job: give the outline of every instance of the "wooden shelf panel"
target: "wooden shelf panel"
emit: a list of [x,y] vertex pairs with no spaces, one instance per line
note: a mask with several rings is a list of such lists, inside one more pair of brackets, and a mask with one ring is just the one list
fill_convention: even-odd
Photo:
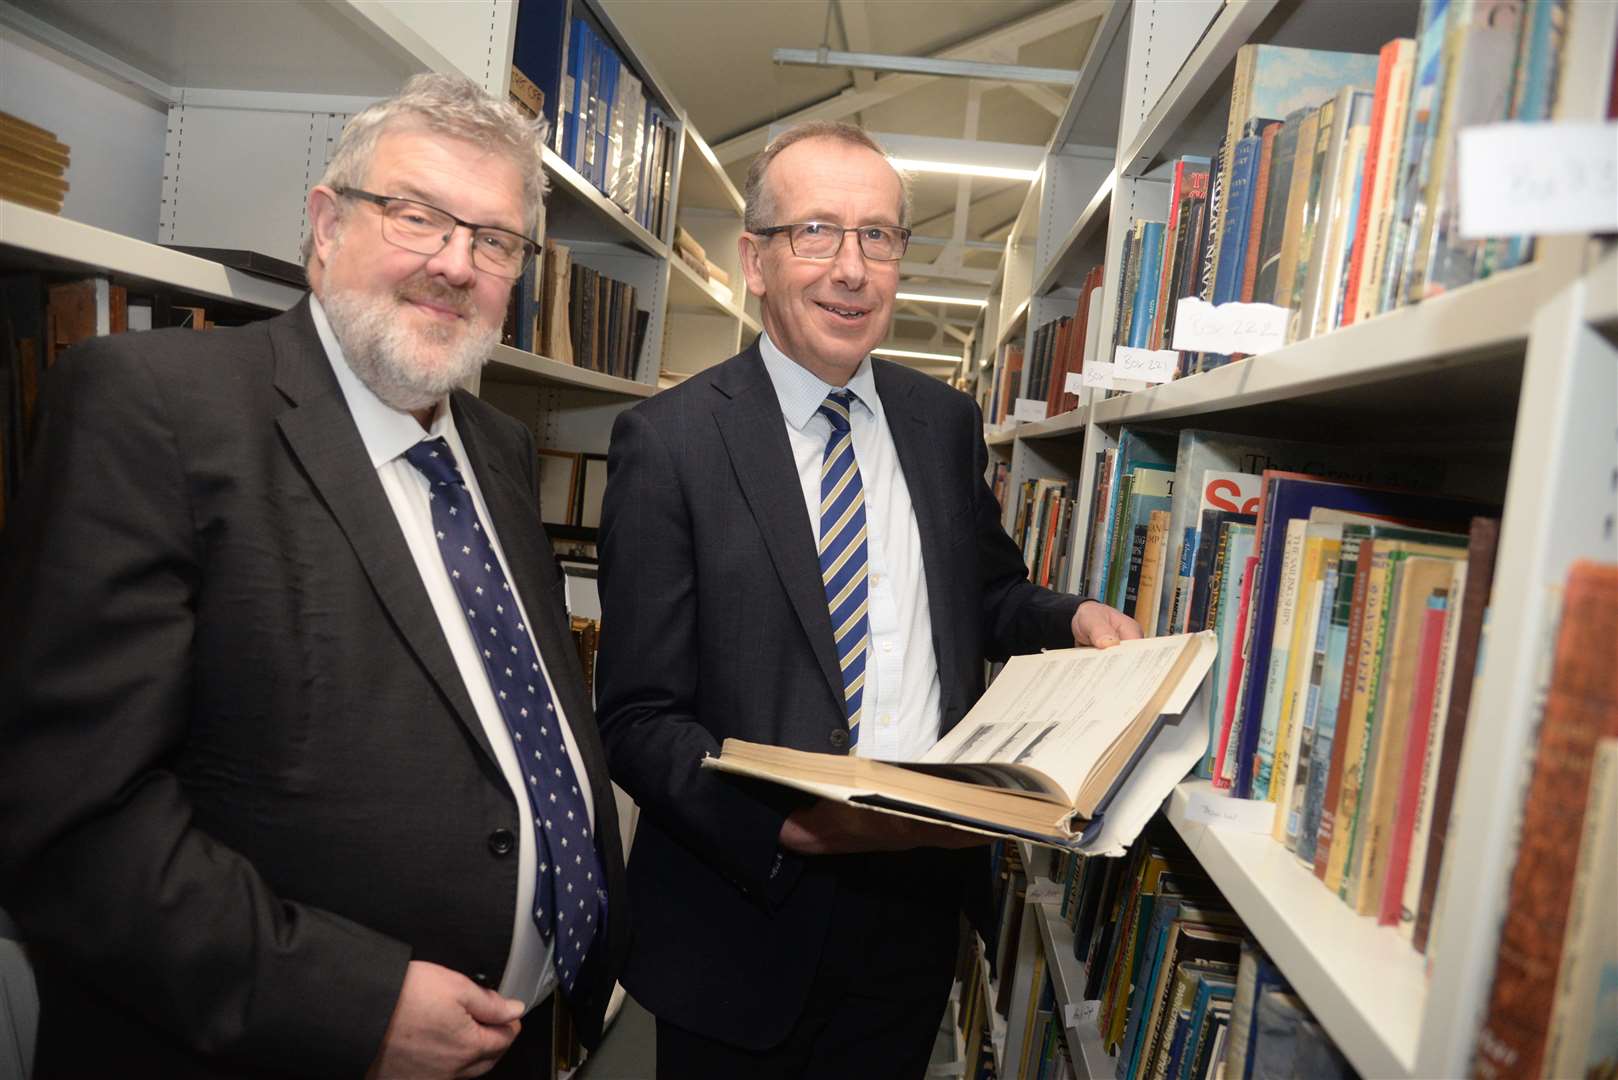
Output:
[[1169,800],[1166,813],[1216,886],[1362,1076],[1411,1077],[1427,995],[1424,958],[1393,927],[1378,927],[1374,918],[1358,916],[1272,837],[1188,823],[1185,810],[1191,791],[1212,792],[1206,780],[1182,783]]
[[101,273],[125,285],[146,285],[278,311],[292,307],[305,293],[301,289],[260,278],[218,263],[0,199],[0,251],[9,250],[22,256],[22,262],[64,272]]
[[628,399],[649,397],[658,391],[656,386],[600,373],[502,345],[497,347],[484,371],[484,380],[554,386],[599,391]]

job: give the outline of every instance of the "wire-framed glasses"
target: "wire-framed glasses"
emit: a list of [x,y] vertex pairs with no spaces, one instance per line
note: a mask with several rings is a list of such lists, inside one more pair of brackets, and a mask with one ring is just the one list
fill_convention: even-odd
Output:
[[911,229],[888,225],[865,225],[846,228],[830,223],[812,221],[771,226],[756,230],[755,234],[766,238],[785,233],[794,256],[811,259],[831,259],[837,256],[848,233],[856,234],[864,258],[874,261],[898,261],[905,255],[911,233]]
[[381,228],[384,239],[402,249],[421,255],[436,255],[448,245],[458,225],[467,228],[472,234],[471,256],[473,264],[481,271],[509,279],[519,278],[537,249],[532,240],[508,229],[463,221],[444,210],[412,199],[381,195],[347,187],[336,189],[339,195],[375,204],[381,209]]

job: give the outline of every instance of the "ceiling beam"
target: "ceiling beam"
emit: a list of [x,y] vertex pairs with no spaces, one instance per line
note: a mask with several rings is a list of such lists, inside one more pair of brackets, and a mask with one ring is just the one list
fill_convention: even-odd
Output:
[[[993,60],[997,50],[1014,49],[1035,41],[1042,40],[1068,28],[1103,17],[1112,6],[1112,0],[1070,0],[1064,3],[1004,24],[959,44],[930,54],[935,59]],[[869,89],[849,88],[830,98],[798,110],[776,121],[784,126],[811,119],[836,120],[873,107],[934,81],[936,76],[897,74],[875,79]],[[713,147],[717,157],[725,165],[757,154],[767,145],[771,123],[765,123],[733,136]]]
[[778,64],[917,74],[931,76],[979,79],[1072,87],[1077,83],[1079,73],[1074,70],[984,61],[915,57],[890,54],[809,49],[777,48],[772,51],[772,59]]
[[988,285],[993,283],[997,275],[996,271],[992,270],[963,267],[950,267],[907,260],[900,263],[900,270],[902,278],[917,277],[930,277]]
[[1005,87],[1022,95],[1054,116],[1060,118],[1064,113],[1068,102],[1062,95],[1052,91],[1047,87],[1024,83],[1003,83]]

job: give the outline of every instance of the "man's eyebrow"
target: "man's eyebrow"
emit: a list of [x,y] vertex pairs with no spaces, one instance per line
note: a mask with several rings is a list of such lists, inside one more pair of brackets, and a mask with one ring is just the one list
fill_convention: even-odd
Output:
[[[842,224],[840,216],[829,212],[810,210],[801,217],[796,218],[792,223],[817,222],[832,224]],[[849,227],[879,226],[892,227],[897,227],[897,222],[889,219],[884,215],[872,220],[866,220]]]
[[[436,201],[438,197],[427,192],[408,181],[393,185],[395,197],[403,197],[442,210],[442,206]],[[515,227],[511,225],[494,222],[473,222],[472,224],[482,227],[498,228],[521,235],[525,232],[520,225]]]

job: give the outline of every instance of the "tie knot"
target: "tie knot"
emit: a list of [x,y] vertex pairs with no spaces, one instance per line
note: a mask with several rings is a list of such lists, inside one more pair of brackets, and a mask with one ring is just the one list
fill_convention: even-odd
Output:
[[831,424],[834,433],[846,432],[850,430],[850,408],[855,396],[852,390],[843,390],[829,394],[818,410]]
[[453,452],[442,437],[420,441],[405,452],[406,459],[424,475],[433,486],[446,486],[452,482],[465,485]]

